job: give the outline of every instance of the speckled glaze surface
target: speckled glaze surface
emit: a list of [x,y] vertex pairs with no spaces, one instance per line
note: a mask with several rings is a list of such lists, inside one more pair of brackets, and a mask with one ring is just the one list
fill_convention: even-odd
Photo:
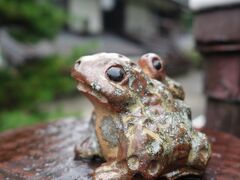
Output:
[[[174,94],[166,79],[165,74],[162,79],[157,80],[144,70],[144,66],[139,66],[123,55],[112,53],[102,53],[93,55],[81,57],[76,63],[72,71],[72,76],[78,81],[78,89],[86,95],[93,104],[95,108],[89,127],[89,136],[75,148],[76,156],[84,158],[96,155],[104,158],[106,162],[96,169],[92,179],[131,179],[137,172],[147,179],[152,179],[163,176],[169,179],[174,179],[188,174],[201,175],[205,168],[210,157],[211,151],[210,145],[205,135],[193,129],[191,125],[190,117],[191,115],[190,110],[180,98]],[[148,63],[149,59],[146,55],[139,59]],[[159,57],[152,53],[150,57]],[[159,64],[157,66],[159,70]]]

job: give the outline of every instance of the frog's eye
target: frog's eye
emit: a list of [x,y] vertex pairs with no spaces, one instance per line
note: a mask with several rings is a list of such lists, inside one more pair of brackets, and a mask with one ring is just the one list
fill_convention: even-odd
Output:
[[163,67],[163,63],[159,58],[155,57],[152,59],[152,64],[155,69],[157,70],[161,70]]
[[121,82],[124,78],[125,76],[125,72],[123,68],[119,66],[113,66],[109,68],[106,72],[106,74],[110,80],[117,82]]
[[130,62],[130,66],[134,67],[137,66],[136,63],[132,62]]

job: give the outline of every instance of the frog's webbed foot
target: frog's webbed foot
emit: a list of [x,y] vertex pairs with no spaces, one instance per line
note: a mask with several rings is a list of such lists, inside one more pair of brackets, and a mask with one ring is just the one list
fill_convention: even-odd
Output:
[[76,145],[74,150],[75,152],[75,157],[76,159],[81,158],[90,158],[94,156],[98,156],[100,157],[102,156],[100,150],[97,138],[96,137],[95,132],[92,132],[91,135],[90,135],[81,142],[80,144]]
[[102,164],[102,165],[95,170],[93,177],[94,180],[121,180],[130,179],[132,178],[134,174],[128,169],[126,163],[121,163],[114,161],[112,162],[110,162]]
[[94,156],[97,156],[102,157],[98,141],[96,135],[95,128],[94,130],[95,124],[95,119],[96,121],[95,112],[93,112],[90,120],[88,129],[87,130],[87,137],[82,139],[84,140],[77,145],[76,145],[74,150],[75,152],[75,157],[76,159],[81,158],[90,158]]
[[203,173],[203,171],[201,170],[194,169],[190,167],[185,167],[187,168],[181,168],[175,171],[168,173],[163,176],[164,177],[169,180],[175,180],[181,178],[179,177],[184,177],[184,179],[188,179],[185,177],[193,177],[200,178],[200,177]]

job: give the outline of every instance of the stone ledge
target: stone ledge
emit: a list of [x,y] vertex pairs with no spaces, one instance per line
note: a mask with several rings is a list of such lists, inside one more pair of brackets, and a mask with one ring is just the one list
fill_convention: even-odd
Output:
[[[69,179],[92,179],[91,175],[96,167],[100,165],[101,161],[97,160],[74,160],[74,146],[82,140],[87,133],[88,121],[78,120],[70,118],[47,124],[41,124],[36,126],[10,131],[0,134],[0,179],[9,179],[13,180],[26,179]],[[224,133],[213,131],[205,131],[210,139],[212,145],[213,153],[208,166],[203,177],[204,180],[217,179],[240,179],[240,140],[233,136]]]

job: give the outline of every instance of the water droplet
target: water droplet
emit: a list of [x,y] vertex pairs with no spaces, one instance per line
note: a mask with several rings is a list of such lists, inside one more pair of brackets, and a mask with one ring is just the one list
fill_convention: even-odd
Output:
[[23,170],[26,171],[31,171],[33,169],[30,167],[24,167]]
[[36,169],[37,172],[41,172],[43,170],[39,168]]

